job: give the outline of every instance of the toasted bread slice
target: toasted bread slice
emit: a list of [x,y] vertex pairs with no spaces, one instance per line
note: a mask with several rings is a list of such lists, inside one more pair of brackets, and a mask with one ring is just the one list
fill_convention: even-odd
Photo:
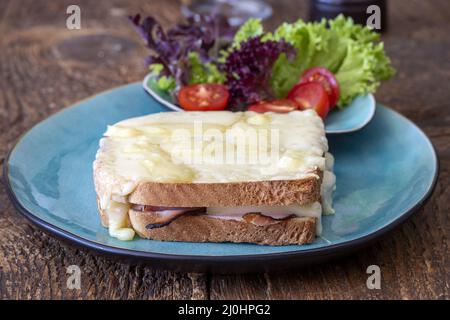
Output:
[[[282,180],[229,183],[156,183],[148,182],[140,183],[129,197],[129,202],[136,204],[181,207],[190,207],[237,206],[281,205],[298,204],[308,204],[317,201],[320,196],[321,179],[312,176],[299,180]],[[315,170],[315,175],[320,177],[322,173]]]
[[[232,206],[246,206],[304,204],[309,204],[319,200],[320,194],[322,171],[318,170],[314,170],[312,175],[303,179],[293,180],[253,181],[248,182],[226,183],[170,183],[148,182],[140,182],[128,197],[128,202],[134,204],[173,207],[195,207]],[[94,169],[94,181],[98,195],[102,195],[105,188],[105,183],[114,183],[114,177],[105,178],[108,174],[106,169],[104,173],[101,166],[96,166]]]
[[316,232],[316,219],[311,217],[297,217],[289,218],[267,226],[261,226],[241,220],[231,220],[221,219],[205,215],[184,215],[176,219],[166,226],[159,228],[148,229],[147,226],[153,222],[153,213],[130,210],[129,215],[131,225],[138,235],[144,238],[163,241],[209,242],[223,242],[252,243],[264,245],[278,245],[301,244],[311,243],[314,240]]

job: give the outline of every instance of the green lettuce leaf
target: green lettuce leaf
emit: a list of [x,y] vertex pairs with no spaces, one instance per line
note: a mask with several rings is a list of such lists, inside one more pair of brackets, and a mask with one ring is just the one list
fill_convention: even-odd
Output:
[[[171,91],[175,89],[176,85],[175,79],[173,77],[167,76],[159,76],[156,81],[156,86],[157,84],[158,88],[164,91]],[[162,64],[158,64],[157,63],[149,65],[149,69],[153,74],[158,75],[160,74],[163,69],[164,68]]]
[[341,15],[334,19],[311,23],[306,23],[300,20],[292,24],[284,23],[272,33],[267,33],[262,39],[284,40],[295,46],[298,52],[295,60],[288,60],[285,56],[281,56],[274,65],[271,81],[272,88],[278,98],[285,97],[288,92],[298,81],[301,75],[306,69],[318,66],[327,68],[334,73],[340,85],[341,96],[338,103],[341,107],[349,104],[355,96],[375,92],[381,81],[389,79],[395,72],[391,65],[389,58],[385,55],[383,44],[379,42],[379,34],[361,25],[355,24],[352,19]]
[[190,75],[189,80],[189,84],[208,83],[219,83],[221,84],[225,82],[226,78],[224,74],[220,72],[216,65],[212,63],[203,63],[200,58],[199,54],[196,52],[192,52],[188,54],[189,68],[190,68],[189,75]]
[[348,52],[345,59],[335,76],[340,86],[341,95],[338,106],[341,107],[349,104],[355,96],[375,92],[381,81],[389,79],[394,73],[389,61],[384,52],[383,43],[376,44],[372,43],[368,43],[364,45],[359,44],[355,42],[351,42],[348,47]]
[[271,80],[271,86],[277,98],[282,98],[286,96],[288,92],[298,81],[302,73],[309,65],[313,57],[316,48],[312,37],[313,35],[304,22],[300,20],[292,24],[284,23],[272,34],[268,34],[264,37],[264,41],[269,39],[278,41],[283,39],[293,45],[297,50],[297,54],[294,60],[290,60],[284,55],[280,56],[274,65]]
[[[215,64],[211,63],[203,63],[200,58],[199,54],[196,52],[190,52],[188,55],[188,69],[189,67],[188,76],[189,79],[188,82],[190,84],[207,83],[219,83],[221,84],[225,82],[226,76],[221,72],[219,70]],[[169,92],[174,90],[176,87],[176,83],[174,78],[169,76],[159,76],[156,81],[156,85],[157,85],[159,89]],[[150,71],[155,75],[159,75],[163,69],[163,65],[159,64],[151,64],[149,67]]]
[[233,40],[232,47],[234,48],[239,47],[239,44],[244,41],[248,40],[250,38],[256,37],[262,35],[264,31],[263,28],[262,24],[261,19],[250,18],[242,25],[236,33]]

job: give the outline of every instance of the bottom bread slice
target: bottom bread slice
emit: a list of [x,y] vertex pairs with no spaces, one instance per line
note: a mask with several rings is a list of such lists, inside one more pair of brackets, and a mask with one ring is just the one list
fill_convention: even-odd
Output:
[[169,224],[163,227],[148,229],[147,226],[153,223],[154,214],[151,212],[129,210],[130,223],[139,236],[149,239],[165,241],[208,242],[223,242],[252,243],[264,245],[278,245],[301,244],[311,243],[314,240],[316,232],[316,219],[311,217],[295,217],[283,220],[271,225],[261,226],[241,220],[232,220],[216,218],[205,215],[184,215],[176,219]]

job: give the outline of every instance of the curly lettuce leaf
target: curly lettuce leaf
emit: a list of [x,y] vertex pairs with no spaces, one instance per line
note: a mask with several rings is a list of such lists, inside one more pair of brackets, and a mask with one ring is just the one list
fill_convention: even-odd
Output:
[[[206,63],[202,62],[200,55],[196,52],[190,52],[188,55],[187,68],[186,72],[188,79],[188,84],[209,83],[224,83],[227,77],[220,71],[216,65],[210,62]],[[170,92],[176,88],[176,82],[174,78],[170,76],[162,75],[164,69],[163,65],[156,63],[149,65],[149,70],[155,75],[157,76],[156,83],[159,89]]]
[[171,91],[175,89],[176,85],[175,79],[171,76],[161,75],[162,70],[163,72],[164,66],[161,64],[155,63],[150,65],[149,66],[149,70],[154,74],[158,76],[156,80],[156,84],[158,88],[164,91]]
[[239,28],[235,35],[232,45],[232,47],[239,47],[240,43],[247,40],[251,38],[257,37],[262,35],[264,31],[263,28],[262,24],[261,19],[250,18]]
[[286,63],[286,59],[282,58],[276,64],[278,72],[273,74],[272,83],[277,96],[284,97],[288,92],[298,81],[305,70],[313,66],[319,66],[324,67],[335,73],[344,59],[347,52],[347,39],[340,36],[339,32],[327,28],[326,20],[316,23],[306,23],[300,20],[292,24],[283,24],[274,32],[272,37],[275,39],[284,39],[296,47],[298,51],[296,59],[290,63]]
[[284,23],[272,34],[270,33],[264,36],[264,40],[271,40],[278,41],[285,40],[297,49],[297,54],[294,59],[288,59],[283,53],[275,63],[272,71],[271,84],[273,91],[277,98],[285,97],[290,89],[297,83],[302,73],[306,68],[313,57],[314,49],[314,44],[311,40],[311,33],[305,28],[305,24],[303,21],[299,21],[293,24]]
[[374,44],[370,43],[363,45],[353,42],[348,45],[348,53],[346,57],[338,71],[335,75],[340,86],[341,96],[338,105],[341,107],[349,104],[355,96],[375,92],[381,81],[389,79],[394,73],[389,60],[384,53],[383,43]]
[[219,71],[218,67],[214,64],[210,62],[206,63],[203,63],[198,53],[194,52],[190,52],[188,56],[188,61],[190,70],[189,73],[189,84],[208,83],[221,83],[219,84],[225,83],[226,77],[223,73]]
[[376,41],[380,39],[380,35],[372,30],[360,24],[355,24],[352,18],[347,18],[342,14],[333,19],[328,21],[331,30],[339,30],[341,36],[345,38],[349,38],[355,40],[359,42],[366,43]]
[[389,59],[385,54],[383,44],[377,42],[380,36],[375,32],[361,25],[355,24],[352,19],[341,15],[334,19],[311,23],[306,23],[300,20],[292,24],[284,23],[272,33],[266,34],[262,39],[284,40],[293,45],[298,51],[297,57],[291,62],[282,55],[274,65],[271,84],[276,96],[280,98],[285,96],[288,92],[298,81],[301,75],[306,69],[318,66],[327,68],[335,74],[340,85],[341,95],[337,106],[347,106],[355,96],[375,92],[381,81],[389,79],[394,73]]

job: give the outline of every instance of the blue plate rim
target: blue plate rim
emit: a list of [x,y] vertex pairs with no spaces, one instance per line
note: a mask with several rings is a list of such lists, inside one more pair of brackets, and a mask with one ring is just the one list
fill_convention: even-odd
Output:
[[[119,88],[123,86],[119,86],[114,88],[102,91],[87,98],[79,101],[66,108],[62,109],[36,124],[20,136],[9,151],[3,162],[2,176],[6,191],[14,207],[28,220],[49,233],[59,238],[68,240],[72,243],[101,253],[117,255],[127,258],[135,258],[151,260],[183,261],[188,260],[198,263],[244,262],[276,260],[283,260],[291,258],[305,257],[315,255],[333,255],[359,248],[378,239],[383,235],[394,229],[405,221],[414,213],[423,206],[430,197],[435,189],[440,171],[439,158],[433,143],[423,131],[422,129],[409,119],[396,111],[390,108],[389,109],[408,122],[420,132],[429,144],[433,153],[435,160],[435,170],[432,182],[429,188],[422,198],[416,202],[413,206],[399,215],[395,220],[374,232],[361,237],[340,243],[317,248],[284,252],[240,255],[187,255],[160,253],[120,248],[104,244],[81,237],[52,224],[36,216],[22,205],[14,193],[9,176],[9,160],[16,147],[26,135],[28,135],[33,129],[54,116],[71,108],[75,107],[84,101],[92,98],[96,96]],[[124,86],[133,85],[141,82],[135,82],[124,85]]]
[[369,93],[367,95],[373,106],[370,113],[363,123],[362,123],[357,127],[351,129],[347,129],[335,130],[326,129],[326,134],[329,135],[334,135],[350,133],[358,131],[362,129],[370,123],[374,117],[376,112],[377,107],[377,103],[373,94]]
[[151,72],[144,77],[144,78],[142,82],[142,86],[145,91],[153,98],[158,102],[168,108],[177,111],[181,112],[185,112],[185,110],[180,107],[179,107],[172,103],[168,102],[162,98],[152,89],[147,85],[152,76]]

